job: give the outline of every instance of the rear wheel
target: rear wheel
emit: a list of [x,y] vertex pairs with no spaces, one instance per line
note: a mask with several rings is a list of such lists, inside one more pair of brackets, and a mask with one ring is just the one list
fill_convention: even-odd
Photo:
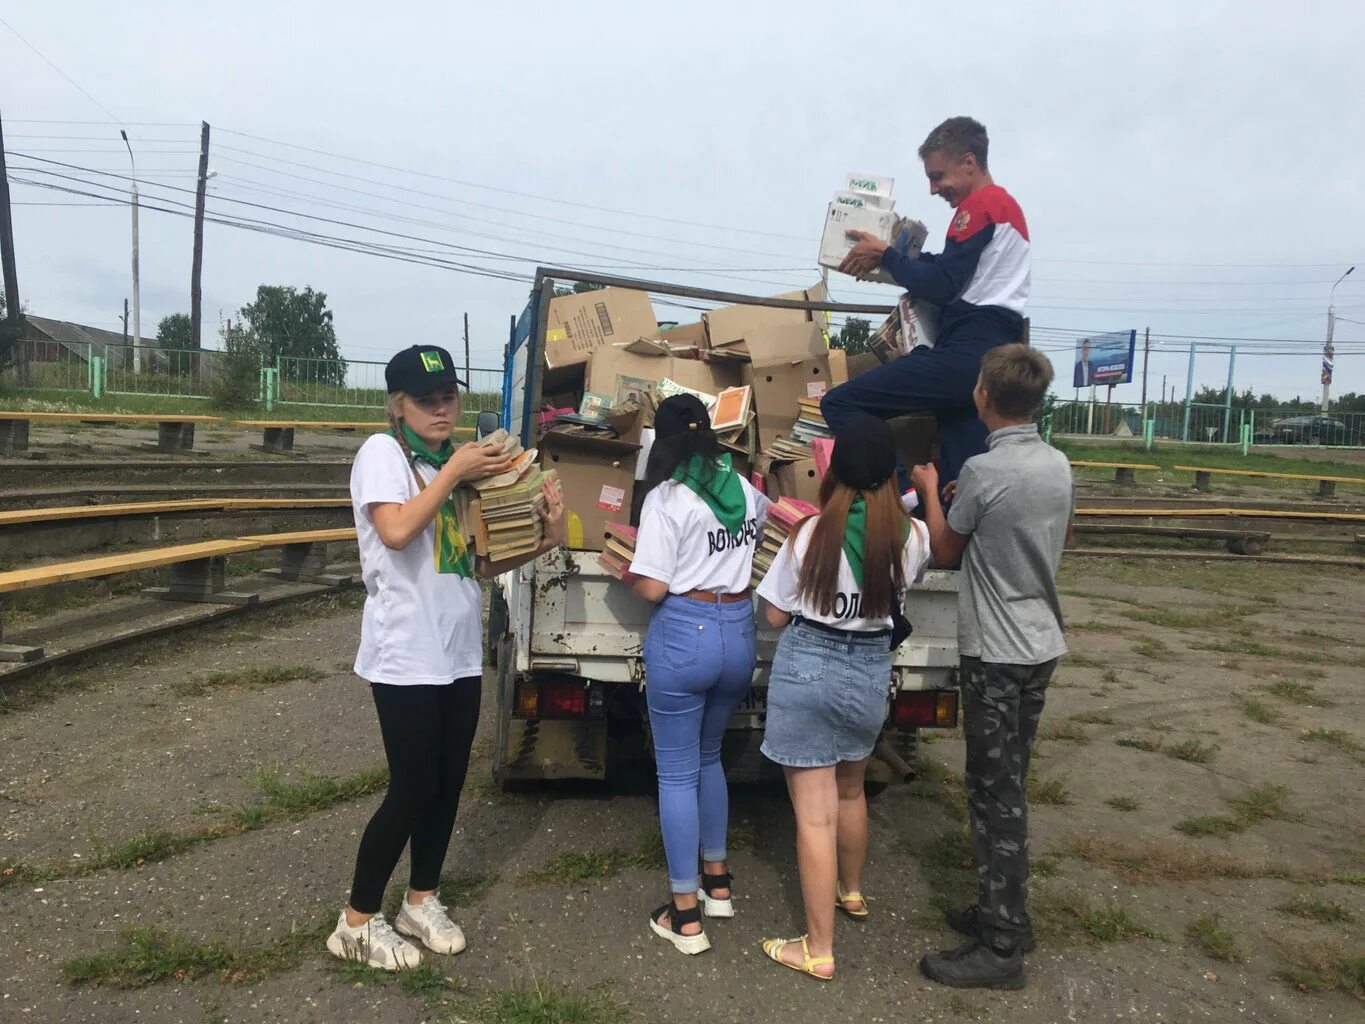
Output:
[[508,608],[501,586],[492,584],[489,603],[487,627],[487,649],[489,664],[496,668],[498,664],[498,653],[501,642],[507,631],[509,619]]

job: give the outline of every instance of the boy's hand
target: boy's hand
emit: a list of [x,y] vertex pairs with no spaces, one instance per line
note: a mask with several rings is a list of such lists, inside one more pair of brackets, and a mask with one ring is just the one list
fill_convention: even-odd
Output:
[[943,488],[941,497],[942,501],[945,505],[951,503],[956,490],[957,481],[953,480],[946,484]]
[[913,466],[911,473],[911,481],[917,493],[923,500],[931,495],[938,495],[939,491],[938,480],[938,472],[936,467],[931,463]]

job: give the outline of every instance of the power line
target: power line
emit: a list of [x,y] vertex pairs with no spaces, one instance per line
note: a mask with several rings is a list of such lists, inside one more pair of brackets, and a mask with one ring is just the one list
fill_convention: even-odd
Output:
[[92,103],[113,119],[113,123],[121,124],[117,116],[100,102],[39,50],[1,16],[0,22],[14,35],[61,77],[76,89]]

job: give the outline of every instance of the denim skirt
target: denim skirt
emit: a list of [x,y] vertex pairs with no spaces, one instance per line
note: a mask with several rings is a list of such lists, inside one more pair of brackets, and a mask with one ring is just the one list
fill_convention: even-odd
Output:
[[864,635],[826,630],[796,619],[781,634],[773,660],[769,681],[766,725],[762,751],[771,761],[790,767],[828,767],[842,761],[859,761],[871,755],[887,716],[891,676],[890,638],[887,634]]

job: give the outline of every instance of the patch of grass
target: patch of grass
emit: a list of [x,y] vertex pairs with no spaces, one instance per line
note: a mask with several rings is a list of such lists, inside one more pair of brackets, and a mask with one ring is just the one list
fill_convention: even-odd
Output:
[[1127,796],[1120,796],[1109,797],[1105,803],[1114,809],[1126,812],[1133,812],[1139,810],[1141,805],[1137,799]]
[[1220,748],[1215,744],[1208,744],[1195,739],[1189,739],[1165,748],[1164,753],[1169,757],[1195,764],[1206,764]]
[[422,964],[415,968],[398,973],[399,988],[405,996],[416,998],[420,998],[430,1001],[438,1000],[446,995],[459,992],[462,987],[455,979],[446,976],[429,964]]
[[1221,922],[1217,914],[1203,916],[1191,922],[1186,931],[1186,935],[1203,949],[1209,956],[1228,962],[1240,962],[1243,958],[1239,950],[1235,934]]
[[1261,820],[1282,816],[1287,789],[1283,786],[1266,783],[1227,801],[1234,812],[1230,815],[1190,818],[1179,823],[1174,827],[1182,833],[1193,837],[1226,836],[1239,834]]
[[[1072,652],[1065,656],[1066,665],[1078,667],[1100,668],[1107,664],[1104,660],[1079,653]],[[1055,680],[1051,685],[1056,685]]]
[[1073,720],[1064,720],[1064,721],[1044,727],[1039,734],[1039,738],[1049,740],[1069,742],[1084,744],[1089,743],[1089,735]]
[[1079,714],[1072,716],[1070,721],[1082,724],[1090,724],[1111,726],[1115,724],[1115,720],[1109,712],[1101,711],[1093,711]]
[[1164,738],[1161,734],[1153,733],[1148,733],[1143,735],[1123,737],[1118,738],[1115,742],[1120,746],[1147,752],[1156,752],[1161,748]]
[[480,1015],[483,1024],[624,1024],[629,1019],[622,1008],[599,992],[584,992],[566,988],[552,992],[537,987],[532,989],[515,988],[496,994],[487,1000]]
[[1243,638],[1235,640],[1207,641],[1190,643],[1191,647],[1198,650],[1243,655],[1259,658],[1273,658],[1290,661],[1317,663],[1331,662],[1335,660],[1319,653],[1270,646],[1248,639]]
[[1068,631],[1077,632],[1098,632],[1122,634],[1129,632],[1130,627],[1124,624],[1098,620],[1092,620],[1084,622],[1067,622],[1066,627]]
[[1063,595],[1092,600],[1100,600],[1129,605],[1141,605],[1142,601],[1132,598],[1122,597],[1089,590],[1074,588],[1060,588],[1058,592]]
[[1243,711],[1247,718],[1261,724],[1274,724],[1280,719],[1280,712],[1254,697],[1244,697],[1243,702]]
[[1170,647],[1158,637],[1142,637],[1133,644],[1132,649],[1134,654],[1146,659],[1160,660],[1169,656],[1172,652]]
[[1030,866],[1030,875],[1035,878],[1045,879],[1055,877],[1060,874],[1060,860],[1054,856],[1039,856],[1031,859]]
[[214,672],[206,676],[179,680],[171,684],[171,692],[178,697],[197,697],[221,689],[246,690],[258,691],[302,679],[313,681],[323,678],[324,673],[313,666],[294,665],[290,666],[264,666]]
[[1331,706],[1331,702],[1319,694],[1315,686],[1311,684],[1287,679],[1280,679],[1263,687],[1265,692],[1289,702],[1324,707]]
[[167,859],[205,841],[208,837],[200,832],[144,831],[107,849],[96,848],[94,861],[98,868],[126,869]]
[[908,788],[912,795],[929,800],[937,804],[958,821],[965,821],[967,816],[963,788],[963,776],[949,770],[939,762],[931,758],[917,757],[914,763],[915,775]]
[[1315,920],[1327,924],[1349,924],[1355,922],[1355,917],[1349,909],[1338,903],[1300,894],[1294,901],[1276,907],[1279,911],[1299,918]]
[[1336,729],[1315,728],[1304,730],[1300,733],[1300,739],[1307,742],[1315,742],[1324,743],[1332,746],[1356,760],[1361,760],[1362,746],[1354,737],[1342,730]]
[[1347,954],[1339,942],[1323,940],[1282,939],[1271,939],[1283,957],[1284,965],[1278,973],[1281,978],[1301,991],[1327,991],[1338,990],[1349,993],[1359,998],[1365,997],[1365,953]]
[[467,873],[440,879],[437,893],[439,900],[449,908],[460,908],[470,906],[479,900],[494,880],[491,876],[475,873]]
[[348,801],[376,792],[388,784],[388,768],[363,771],[351,776],[339,779],[329,776],[305,771],[297,782],[286,782],[277,771],[263,769],[257,773],[256,782],[264,794],[269,807],[285,815],[307,814],[321,810],[340,802]]
[[1127,618],[1165,628],[1188,629],[1207,629],[1220,627],[1239,621],[1257,610],[1238,606],[1223,606],[1218,608],[1193,610],[1169,607],[1140,607],[1120,612]]
[[109,952],[74,958],[63,966],[63,974],[72,984],[105,986],[121,989],[140,989],[162,982],[215,977],[224,982],[254,983],[293,968],[300,962],[305,952],[324,939],[329,928],[290,933],[262,946],[236,947],[223,944],[199,942],[160,928],[135,928],[122,931],[116,948]]
[[1052,778],[1045,780],[1036,778],[1031,775],[1028,781],[1028,798],[1031,803],[1058,806],[1070,804],[1070,794],[1063,780],[1056,778]]
[[1092,944],[1105,944],[1125,940],[1142,938],[1161,939],[1162,935],[1139,922],[1124,908],[1116,904],[1097,907],[1077,892],[1061,897],[1046,898],[1039,901],[1039,916],[1044,927],[1078,935]]
[[928,885],[931,903],[939,910],[958,908],[971,903],[977,897],[978,881],[971,839],[965,828],[954,828],[935,836],[919,848],[904,847],[904,851],[916,859]]
[[600,848],[582,852],[568,851],[558,854],[542,868],[525,873],[519,878],[522,883],[529,886],[575,885],[615,876],[626,870],[659,868],[665,863],[661,836],[654,829],[630,848],[618,847]]
[[1300,876],[1287,867],[1252,861],[1226,854],[1206,851],[1192,845],[1167,843],[1157,840],[1128,840],[1104,837],[1086,837],[1074,841],[1068,849],[1071,854],[1134,882],[1191,881],[1217,878],[1226,879],[1280,878],[1293,879]]

